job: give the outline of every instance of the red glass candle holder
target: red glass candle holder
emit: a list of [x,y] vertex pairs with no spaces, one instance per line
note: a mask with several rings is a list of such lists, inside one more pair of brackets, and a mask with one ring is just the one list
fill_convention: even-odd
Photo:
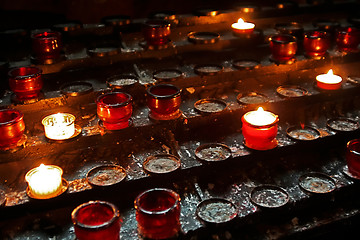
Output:
[[357,48],[360,42],[360,31],[358,28],[354,27],[343,27],[336,30],[336,40],[337,46],[340,51],[350,52],[355,51],[357,51]]
[[144,37],[144,38],[148,45],[156,45],[154,46],[164,45],[168,43],[169,41],[169,37],[171,32],[170,27],[170,22],[163,20],[157,19],[153,19],[155,20],[150,20],[146,21],[142,30]]
[[360,178],[360,139],[353,139],[347,143],[346,154],[346,160],[349,172],[355,176]]
[[169,189],[159,188],[155,188],[146,191],[137,196],[134,203],[136,211],[136,218],[138,225],[138,232],[143,238],[158,239],[166,239],[171,238],[177,236],[179,232],[181,227],[180,222],[180,199],[179,195],[175,192]]
[[118,210],[116,206],[108,202],[102,201],[91,201],[81,205],[74,209],[71,215],[74,226],[76,236],[78,240],[100,240],[98,239],[107,240],[120,240],[120,215]]
[[25,129],[25,125],[23,119],[23,113],[17,110],[13,109],[2,109],[0,112],[0,149],[3,149],[10,148],[20,141],[23,135]]
[[13,69],[8,72],[9,80],[9,85],[11,89],[19,100],[25,100],[29,99],[38,98],[43,85],[42,74],[42,70],[37,67],[28,66],[30,67],[21,67]]
[[297,44],[296,37],[292,36],[293,35],[279,34],[281,35],[276,35],[271,37],[270,42],[270,47],[272,55],[272,59],[275,61],[281,62],[288,61],[294,58],[295,55],[297,50]]
[[177,118],[181,113],[179,109],[181,102],[181,92],[179,88],[173,85],[169,84],[159,84],[149,87],[147,90],[147,104],[150,110],[149,114],[151,118],[162,120],[166,120],[173,119]]
[[40,32],[32,34],[31,38],[32,40],[32,47],[33,53],[35,58],[41,61],[45,61],[49,59],[56,59],[60,58],[62,47],[61,33],[60,32],[52,31],[46,31],[44,32]]
[[277,142],[276,137],[278,129],[278,122],[279,120],[277,115],[267,112],[268,113],[273,115],[273,120],[270,124],[262,125],[255,125],[251,123],[246,120],[246,115],[255,111],[245,113],[242,118],[242,133],[244,137],[244,142],[246,146],[252,149],[259,150],[267,150],[277,147]]
[[110,92],[99,96],[96,101],[97,107],[97,113],[105,128],[109,130],[117,130],[125,128],[129,126],[129,122],[132,114],[132,96],[126,93],[120,92]]
[[304,43],[303,41],[305,51],[307,56],[312,57],[321,57],[325,56],[327,51],[329,48],[331,43],[330,40],[330,34],[326,32],[322,31],[309,31],[305,33],[304,38]]

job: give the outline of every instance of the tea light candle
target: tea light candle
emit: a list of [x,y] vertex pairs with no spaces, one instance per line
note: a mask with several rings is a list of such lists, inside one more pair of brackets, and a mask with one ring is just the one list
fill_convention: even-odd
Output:
[[54,197],[61,191],[62,179],[63,170],[59,167],[54,165],[47,165],[41,164],[40,166],[32,169],[26,174],[25,179],[28,184],[29,190],[32,195],[36,198],[43,199]]
[[44,125],[45,135],[48,138],[54,140],[63,140],[68,139],[74,135],[75,131],[75,126],[74,122],[75,120],[75,116],[71,114],[67,113],[55,113],[57,114],[53,114],[46,117],[42,120],[42,124]]
[[242,120],[243,125],[242,128],[242,132],[244,137],[245,145],[250,148],[258,150],[266,150],[271,149],[277,146],[277,141],[275,138],[277,134],[277,124],[279,120],[278,116],[268,111],[264,111],[263,107],[259,107],[256,111],[250,111],[243,115]]
[[255,25],[254,23],[246,22],[241,18],[240,19],[239,17],[238,22],[234,23],[231,25],[232,29],[235,34],[247,34],[252,33],[255,27]]
[[317,82],[317,86],[322,89],[329,90],[336,90],[341,88],[342,80],[342,79],[340,76],[336,75],[333,74],[333,70],[331,69],[330,69],[327,74],[321,74],[317,76],[316,77]]

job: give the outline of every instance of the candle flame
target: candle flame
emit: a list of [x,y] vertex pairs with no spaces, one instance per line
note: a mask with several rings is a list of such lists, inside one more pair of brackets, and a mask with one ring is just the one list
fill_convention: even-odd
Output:
[[264,109],[261,107],[260,106],[257,110],[257,111],[262,112],[264,112]]
[[330,69],[327,74],[330,75],[334,75],[333,72],[333,71],[334,70]]
[[45,165],[44,165],[42,162],[38,168],[40,172],[41,171],[42,171],[46,169]]
[[242,18],[239,18],[237,22],[237,23],[242,24],[246,23],[245,22]]

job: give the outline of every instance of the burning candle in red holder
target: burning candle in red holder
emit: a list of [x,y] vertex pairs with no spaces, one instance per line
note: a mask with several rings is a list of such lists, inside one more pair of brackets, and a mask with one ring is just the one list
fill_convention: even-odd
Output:
[[355,27],[342,27],[336,30],[336,40],[337,46],[340,51],[351,52],[356,51],[358,50],[358,46],[360,42],[360,29],[359,29]]
[[231,26],[233,31],[234,35],[239,35],[241,36],[243,34],[250,34],[254,31],[255,25],[254,23],[246,22],[241,18],[239,18],[237,22],[232,24]]
[[179,88],[173,85],[169,84],[159,84],[149,87],[147,90],[147,104],[150,110],[149,116],[154,119],[159,120],[169,120],[178,118],[181,115],[181,111],[179,109],[181,102],[181,92]]
[[81,205],[74,209],[71,215],[74,226],[76,236],[78,240],[120,240],[120,215],[118,210],[116,206],[108,202],[102,201],[91,201]]
[[23,119],[23,113],[15,109],[2,109],[0,112],[0,149],[6,149],[14,147],[21,139],[23,135],[25,129],[25,125]]
[[322,31],[309,31],[305,33],[304,38],[304,48],[307,56],[313,58],[322,57],[326,55],[326,53],[330,46],[330,34],[326,32]]
[[317,87],[321,88],[319,89],[330,90],[336,90],[341,88],[342,84],[342,79],[340,76],[336,75],[333,74],[333,70],[331,69],[325,74],[321,74],[317,76],[316,77],[317,83]]
[[346,156],[346,160],[349,172],[358,178],[360,178],[360,139],[353,139],[347,143]]
[[252,149],[259,150],[266,150],[274,148],[277,146],[277,142],[276,138],[277,132],[277,124],[279,120],[278,116],[268,111],[264,111],[262,107],[260,107],[255,111],[250,111],[243,115],[242,120],[242,131],[244,138],[244,142],[246,146]]
[[157,19],[153,19],[155,20],[150,20],[146,21],[142,30],[144,37],[144,38],[148,45],[156,45],[154,46],[164,45],[168,43],[169,41],[169,37],[171,32],[170,27],[170,22],[169,22],[165,20]]
[[281,62],[279,63],[287,62],[293,60],[297,50],[297,44],[296,37],[289,35],[284,34],[280,34],[278,35],[272,36],[270,39],[270,47],[272,55],[271,59],[275,61],[276,62]]
[[177,236],[179,232],[181,227],[180,222],[180,199],[179,195],[175,192],[169,189],[161,188],[156,188],[145,191],[136,197],[134,204],[136,211],[136,218],[138,225],[138,231],[141,237],[148,239],[166,239],[171,238]]
[[27,67],[21,67],[12,69],[8,72],[9,80],[9,84],[11,89],[15,94],[18,100],[26,100],[31,99],[38,98],[43,85],[42,75],[42,71],[39,67],[29,66]]
[[36,59],[42,62],[49,60],[52,60],[59,59],[61,54],[62,46],[61,36],[60,32],[52,31],[45,31],[43,32],[39,32],[32,34],[31,39],[32,37],[32,48],[34,56]]
[[97,107],[97,113],[105,128],[109,130],[117,130],[125,128],[129,126],[130,120],[132,113],[132,96],[126,93],[120,92],[110,92],[99,96],[96,101]]

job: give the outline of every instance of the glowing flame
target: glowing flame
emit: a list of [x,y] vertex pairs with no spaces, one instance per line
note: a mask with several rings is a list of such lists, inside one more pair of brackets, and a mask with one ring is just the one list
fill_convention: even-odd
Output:
[[237,22],[232,24],[232,28],[242,30],[247,30],[254,29],[255,25],[254,23],[246,22],[241,18],[239,18]]
[[249,123],[253,125],[259,126],[263,126],[275,123],[277,120],[277,116],[274,114],[270,112],[266,111],[261,107],[259,107],[256,111],[252,111],[247,113],[244,115],[244,119]]
[[334,70],[330,69],[327,74],[330,75],[334,75],[333,72],[333,71]]
[[244,24],[245,23],[243,19],[241,18],[239,18],[237,22],[239,24]]

